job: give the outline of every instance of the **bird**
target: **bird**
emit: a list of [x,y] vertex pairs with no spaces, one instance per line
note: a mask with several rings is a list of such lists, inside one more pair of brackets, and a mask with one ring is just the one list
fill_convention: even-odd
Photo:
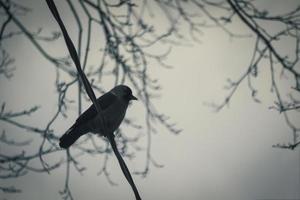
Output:
[[[101,109],[101,113],[98,114],[98,113],[94,105],[92,105],[76,119],[75,123],[66,131],[60,139],[59,144],[61,148],[67,149],[78,140],[81,136],[86,134],[90,132],[101,136],[105,136],[109,141],[112,147],[113,151],[117,158],[122,171],[127,180],[131,186],[135,195],[136,200],[142,200],[132,178],[130,173],[121,155],[118,150],[114,137],[114,132],[118,129],[124,118],[130,101],[133,100],[138,100],[134,95],[133,97],[132,91],[128,86],[124,85],[118,85],[97,99],[97,103],[99,104]],[[99,114],[102,115],[100,119]]]
[[132,91],[128,86],[124,85],[118,85],[97,99],[97,103],[99,104],[102,111],[105,127],[99,123],[99,118],[97,118],[97,111],[94,105],[92,105],[84,112],[79,116],[75,122],[65,133],[60,139],[59,146],[62,148],[67,149],[74,143],[82,136],[90,132],[102,136],[106,134],[113,134],[119,127],[125,116],[126,111],[130,101],[138,99],[134,96],[133,97]]

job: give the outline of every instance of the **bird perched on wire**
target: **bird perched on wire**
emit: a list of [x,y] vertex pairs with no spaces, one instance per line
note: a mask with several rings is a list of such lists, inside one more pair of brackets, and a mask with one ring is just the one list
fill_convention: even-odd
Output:
[[97,112],[94,105],[90,106],[87,110],[78,117],[76,121],[66,132],[60,139],[60,147],[64,148],[68,148],[81,136],[89,132],[96,134],[103,135],[105,130],[109,134],[113,134],[114,132],[120,125],[125,116],[128,105],[131,100],[137,100],[137,98],[132,95],[132,91],[128,86],[122,85],[118,85],[108,92],[103,95],[97,99],[97,101],[101,108],[104,121],[106,127],[104,129],[103,125],[99,124],[99,120],[97,118]]
[[122,85],[118,85],[108,92],[103,95],[97,99],[97,102],[100,106],[102,112],[98,113],[94,105],[92,105],[83,113],[78,117],[76,121],[66,132],[60,139],[59,145],[63,148],[67,149],[81,136],[89,132],[107,137],[118,160],[121,168],[125,176],[132,188],[135,194],[136,200],[141,200],[141,198],[136,187],[129,171],[126,165],[117,148],[114,138],[114,131],[119,127],[125,116],[126,111],[130,101],[138,99],[134,96],[133,97],[132,91],[128,86]]

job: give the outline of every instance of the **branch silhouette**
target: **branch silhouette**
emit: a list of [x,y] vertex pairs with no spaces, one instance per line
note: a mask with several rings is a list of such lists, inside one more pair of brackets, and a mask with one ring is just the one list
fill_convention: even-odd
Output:
[[[73,165],[80,174],[87,168],[77,159],[82,156],[103,155],[104,161],[99,169],[107,179],[109,183],[114,184],[107,167],[111,157],[112,152],[106,140],[101,145],[98,138],[88,135],[73,146],[74,152],[64,152],[57,146],[61,132],[54,124],[62,118],[68,117],[75,103],[80,115],[82,110],[82,104],[90,99],[90,92],[85,92],[84,87],[85,78],[81,78],[77,68],[78,65],[87,78],[100,84],[107,77],[116,85],[127,81],[137,92],[145,110],[142,122],[128,118],[124,119],[123,124],[140,134],[128,137],[123,129],[117,130],[116,138],[122,157],[133,158],[136,153],[142,153],[146,157],[144,165],[134,173],[143,176],[149,175],[151,168],[163,166],[156,162],[152,153],[152,136],[156,131],[157,126],[161,125],[171,133],[178,134],[181,130],[177,128],[161,110],[156,108],[152,98],[159,96],[160,83],[150,72],[149,67],[156,64],[161,67],[171,68],[165,61],[173,46],[182,45],[189,45],[195,42],[201,42],[201,37],[205,29],[213,27],[221,33],[227,34],[230,39],[253,38],[253,53],[248,57],[252,58],[245,67],[244,72],[235,80],[228,79],[227,94],[221,103],[214,103],[210,104],[217,112],[228,105],[243,83],[247,84],[254,102],[260,103],[259,90],[254,84],[255,78],[262,75],[260,69],[269,69],[271,91],[274,95],[274,103],[270,103],[270,109],[280,112],[292,133],[292,140],[288,143],[277,143],[274,147],[294,150],[300,146],[299,125],[291,120],[290,116],[299,112],[300,104],[299,96],[300,87],[299,62],[299,47],[300,41],[299,22],[300,6],[296,6],[287,12],[274,14],[266,8],[260,8],[256,3],[261,1],[223,0],[218,2],[209,0],[199,1],[195,0],[187,1],[148,1],[144,0],[134,3],[130,1],[117,1],[112,2],[98,0],[56,1],[65,5],[65,10],[74,22],[73,26],[75,57],[72,57],[72,53],[58,56],[53,53],[54,43],[63,36],[58,30],[49,30],[52,26],[43,26],[43,20],[38,24],[28,24],[23,16],[32,14],[31,9],[21,4],[25,1],[0,0],[0,78],[4,78],[7,82],[12,81],[18,57],[8,46],[16,38],[21,38],[28,41],[28,51],[35,51],[37,57],[45,59],[55,71],[54,78],[54,85],[57,95],[55,112],[48,115],[48,122],[36,125],[27,120],[39,116],[37,103],[24,105],[24,109],[18,110],[11,109],[11,102],[1,102],[0,122],[23,134],[21,138],[16,139],[8,130],[3,129],[0,138],[1,145],[8,145],[16,149],[15,154],[0,153],[1,170],[0,175],[1,180],[23,176],[30,172],[41,173],[48,173],[61,167],[66,167],[65,189],[61,191],[63,199],[73,199],[69,185],[69,180],[72,174],[69,170]],[[156,14],[153,9],[153,5],[162,14],[158,17],[160,21],[166,21],[165,30],[155,26]],[[235,22],[244,24],[248,28],[249,33],[241,33],[231,27]],[[91,49],[97,43],[101,43],[98,53],[100,59],[92,61]],[[102,94],[106,92],[106,88],[92,82],[91,87],[93,92]],[[286,38],[294,42],[287,51],[280,47],[280,43],[284,42]],[[290,91],[282,91],[281,77],[289,81]],[[277,23],[282,29],[274,31],[269,30],[265,24]],[[59,156],[63,153],[63,159],[48,162],[48,156]],[[6,185],[2,191],[19,192],[19,189]],[[32,153],[31,141],[37,141],[40,145]],[[158,44],[161,51],[153,53],[150,48]],[[141,146],[143,135],[147,136],[145,146]],[[78,93],[76,99],[71,92],[75,87]],[[76,70],[73,66],[72,59],[75,59]]]
[[[111,77],[115,85],[124,83],[126,81],[133,86],[145,108],[145,121],[136,123],[133,119],[125,118],[123,122],[127,127],[135,129],[139,134],[128,137],[122,129],[117,130],[117,136],[120,153],[128,158],[133,158],[136,153],[145,153],[146,158],[145,167],[134,172],[143,176],[148,176],[151,166],[162,167],[155,160],[151,153],[151,136],[155,131],[154,127],[158,122],[171,133],[178,134],[181,130],[176,128],[175,124],[170,122],[169,118],[157,110],[152,101],[159,92],[160,86],[158,80],[151,76],[148,69],[150,60],[155,62],[160,66],[170,68],[163,61],[170,52],[170,48],[154,54],[146,49],[160,43],[171,34],[172,30],[160,33],[154,31],[153,26],[143,19],[143,8],[128,1],[114,5],[104,1],[96,1],[81,0],[64,2],[70,10],[78,28],[77,35],[77,45],[72,48],[78,51],[78,62],[83,64],[81,68],[89,79],[101,82],[104,77]],[[14,60],[18,58],[15,53],[10,51],[7,44],[15,38],[20,37],[29,41],[28,49],[35,49],[39,56],[45,59],[55,70],[55,87],[57,95],[57,107],[53,114],[48,115],[49,120],[45,124],[31,125],[30,121],[22,122],[25,118],[35,117],[39,115],[36,111],[30,112],[9,110],[11,102],[2,102],[2,112],[0,116],[0,122],[15,128],[19,132],[31,138],[22,140],[16,140],[4,129],[0,142],[6,145],[15,146],[17,153],[12,155],[1,154],[0,158],[2,170],[0,174],[0,178],[17,178],[30,172],[41,173],[48,173],[61,167],[66,167],[65,187],[60,193],[64,199],[73,199],[69,184],[71,172],[69,170],[72,165],[80,173],[87,169],[77,159],[84,155],[103,155],[105,161],[100,168],[110,184],[114,185],[107,167],[111,157],[111,152],[109,146],[104,146],[100,143],[98,138],[88,135],[84,139],[73,146],[75,153],[71,152],[66,153],[64,159],[48,161],[48,157],[60,155],[62,150],[57,146],[60,133],[54,125],[61,117],[67,118],[73,103],[77,103],[78,113],[81,114],[83,100],[88,101],[89,97],[82,87],[80,75],[72,66],[72,55],[55,56],[51,50],[53,43],[61,38],[62,34],[57,30],[45,34],[44,29],[50,27],[35,28],[29,25],[23,20],[23,16],[31,14],[31,9],[24,6],[19,2],[8,0],[0,0],[0,14],[4,21],[0,22],[1,37],[0,46],[3,57],[0,67],[0,74],[7,78],[12,77],[14,70]],[[91,64],[90,48],[96,39],[92,33],[96,27],[104,37],[103,45],[99,53],[101,58],[98,63]],[[74,101],[69,91],[78,86],[78,100]],[[36,152],[27,151],[32,148],[29,141],[36,141],[40,143]],[[105,93],[105,89],[92,83],[92,89],[101,94]],[[116,13],[115,9],[124,10],[128,10],[125,17]],[[146,149],[139,144],[145,133],[146,137]],[[86,18],[87,26],[81,26]],[[41,166],[34,165],[35,162],[39,162]],[[32,109],[37,106],[31,105]]]

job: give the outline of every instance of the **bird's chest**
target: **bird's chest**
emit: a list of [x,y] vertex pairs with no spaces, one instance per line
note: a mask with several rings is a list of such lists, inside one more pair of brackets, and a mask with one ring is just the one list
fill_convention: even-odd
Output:
[[92,120],[91,119],[90,125],[92,134],[93,133],[97,133],[103,135],[104,131],[106,130],[107,132],[111,133],[115,131],[120,125],[123,120],[124,119],[127,108],[128,105],[125,104],[119,101],[118,101],[106,109],[102,112],[104,118],[105,128],[104,130],[103,126],[100,124],[99,124],[101,121],[102,120],[98,118],[101,116],[98,116]]

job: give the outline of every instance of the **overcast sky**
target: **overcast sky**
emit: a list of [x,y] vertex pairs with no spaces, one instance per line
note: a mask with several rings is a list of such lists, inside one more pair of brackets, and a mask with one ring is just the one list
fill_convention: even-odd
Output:
[[[229,108],[225,108],[217,114],[213,109],[205,105],[205,102],[221,102],[227,93],[223,88],[227,78],[237,79],[246,68],[250,61],[254,44],[254,38],[234,39],[229,39],[228,35],[218,29],[206,29],[201,39],[201,44],[196,43],[191,46],[175,46],[166,61],[175,68],[170,70],[157,67],[153,67],[152,72],[154,76],[159,78],[162,86],[161,98],[155,101],[158,109],[167,114],[182,128],[183,132],[176,136],[169,133],[163,127],[153,138],[152,153],[156,161],[165,166],[161,168],[152,167],[149,175],[145,178],[134,176],[135,181],[142,197],[149,200],[157,199],[170,200],[243,200],[266,199],[300,199],[300,148],[293,151],[272,148],[273,144],[290,141],[292,137],[282,116],[275,111],[268,108],[274,101],[274,94],[270,93],[270,77],[265,69],[261,69],[261,77],[254,83],[261,91],[258,95],[262,103],[254,103],[246,84],[242,84],[232,100]],[[1,77],[0,81],[1,103],[5,101],[9,109],[16,110],[21,109],[29,105],[41,105],[42,109],[28,120],[31,124],[45,124],[56,108],[56,102],[55,89],[53,83],[55,70],[38,53],[25,38],[17,38],[9,43],[9,48],[17,55],[16,68],[13,78],[8,81]],[[133,199],[133,194],[122,173],[115,158],[109,165],[111,173],[111,178],[119,184],[115,186],[110,186],[104,176],[96,176],[104,157],[80,158],[80,160],[88,169],[83,176],[79,174],[73,169],[70,186],[75,199],[85,199],[94,200]],[[14,185],[22,190],[22,194],[10,195],[0,193],[1,199],[14,199],[31,200],[35,199],[52,200],[61,198],[58,192],[63,188],[65,167],[63,167],[49,174],[30,173],[23,177],[16,179],[1,181],[1,185]],[[50,15],[43,2],[33,10],[33,16],[44,15],[39,18],[30,16],[23,19],[29,24],[37,26],[37,23],[55,28],[53,21],[47,25]],[[131,171],[142,169],[144,165],[144,156],[139,156],[135,159],[126,161]],[[126,114],[135,120],[141,116],[141,102],[134,102]],[[295,2],[287,1],[278,4],[269,1],[262,5],[278,11],[280,6],[284,9],[295,6]],[[76,117],[76,111],[66,121],[58,121],[55,128],[63,133]],[[235,22],[233,29],[245,33],[249,33],[244,25]],[[0,122],[1,129],[5,128],[7,133],[19,130]],[[300,125],[299,116],[295,116],[293,120]],[[0,151],[8,150],[0,147]],[[283,44],[282,48],[289,48]],[[64,49],[52,51],[64,51]],[[62,152],[60,157],[65,156]]]

